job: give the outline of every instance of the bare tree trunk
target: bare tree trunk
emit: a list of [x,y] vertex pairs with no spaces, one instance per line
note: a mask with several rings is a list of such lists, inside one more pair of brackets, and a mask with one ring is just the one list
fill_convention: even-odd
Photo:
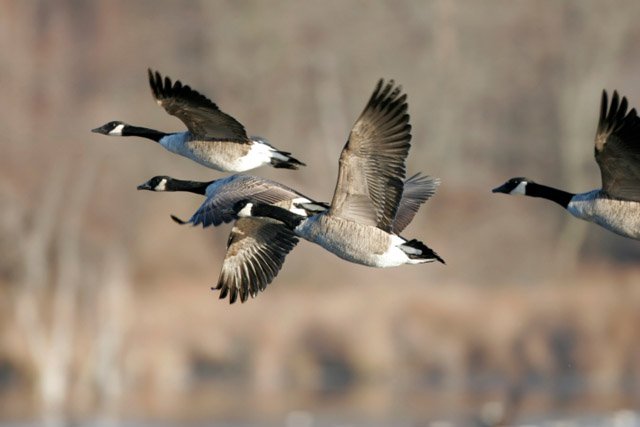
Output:
[[[78,290],[81,260],[80,241],[84,212],[89,200],[95,169],[94,162],[86,161],[82,171],[75,179],[70,191],[69,202],[57,236],[55,232],[65,194],[64,176],[65,164],[58,164],[52,170],[50,178],[42,181],[47,183],[34,215],[32,228],[24,232],[27,236],[23,254],[24,264],[24,277],[15,295],[17,320],[24,333],[28,348],[37,372],[39,394],[43,410],[43,421],[46,426],[63,426],[64,415],[63,411],[69,388],[69,370],[75,330],[76,297]],[[50,318],[43,317],[41,313],[46,313],[48,288],[54,285]],[[47,255],[56,241],[56,269],[52,268]],[[51,283],[52,271],[56,271],[55,282]]]
[[126,251],[121,247],[113,246],[106,255],[104,262],[104,270],[102,278],[101,293],[97,299],[101,306],[97,335],[97,347],[96,382],[100,385],[101,391],[100,413],[104,425],[117,425],[118,407],[123,388],[123,380],[122,365],[119,360],[121,356],[126,326],[126,314],[129,308],[127,302],[129,300],[130,284],[129,266],[125,256]]
[[88,205],[95,178],[96,162],[95,157],[83,159],[81,172],[75,177],[67,209],[60,227],[61,234],[58,238],[58,251],[56,289],[53,298],[50,341],[46,360],[42,371],[41,390],[45,404],[45,413],[47,417],[52,417],[53,425],[60,425],[57,420],[61,419],[69,389],[69,375],[73,344],[76,330],[77,296],[80,283],[81,254],[80,245],[84,214]]
[[47,253],[53,239],[59,210],[62,200],[62,193],[64,177],[64,168],[54,166],[49,177],[43,181],[45,185],[36,213],[33,218],[33,225],[30,230],[24,230],[25,237],[24,251],[22,257],[24,261],[24,275],[15,295],[16,303],[16,314],[19,322],[24,330],[27,344],[37,366],[41,366],[46,356],[46,339],[41,327],[42,322],[39,307],[41,293],[47,281],[48,271]]

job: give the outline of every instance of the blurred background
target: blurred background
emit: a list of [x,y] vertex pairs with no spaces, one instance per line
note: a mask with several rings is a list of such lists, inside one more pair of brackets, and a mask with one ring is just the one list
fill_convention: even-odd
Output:
[[[579,221],[547,201],[490,194],[490,190],[512,176],[524,176],[577,193],[599,187],[600,179],[592,148],[602,88],[619,91],[640,107],[639,3],[635,1],[545,0],[323,1],[240,1],[8,0],[0,3],[0,129],[0,425],[47,425],[383,426],[538,425],[564,420],[569,425],[640,425],[640,283],[640,244]],[[423,172],[443,179],[438,192],[421,210],[404,234],[424,241],[446,259],[447,263],[378,270],[350,264],[307,242],[300,242],[269,289],[248,303],[230,305],[209,288],[217,282],[230,225],[208,230],[176,226],[168,214],[188,217],[202,201],[192,194],[138,192],[135,187],[155,175],[207,181],[223,176],[139,138],[106,138],[88,131],[113,119],[172,132],[184,127],[154,103],[147,82],[147,66],[190,85],[242,122],[250,133],[262,136],[309,164],[298,172],[265,168],[251,172],[283,182],[319,200],[331,200],[340,150],[379,77],[393,78],[408,91],[413,137],[407,172]]]

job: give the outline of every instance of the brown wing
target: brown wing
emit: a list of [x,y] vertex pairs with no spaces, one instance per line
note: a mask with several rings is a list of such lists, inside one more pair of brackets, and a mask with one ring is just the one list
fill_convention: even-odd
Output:
[[203,95],[178,81],[172,82],[169,77],[162,78],[159,72],[153,73],[149,68],[148,72],[149,82],[155,101],[165,109],[167,113],[180,119],[196,138],[206,140],[212,139],[234,141],[243,143],[249,141],[246,132],[242,124],[229,115],[221,111],[216,104]]
[[284,201],[289,201],[301,197],[307,197],[284,185],[268,179],[249,175],[233,175],[216,181],[209,187],[207,198],[189,220],[194,226],[202,224],[203,227],[214,226],[230,222],[236,217],[233,207],[236,202],[250,198],[259,202],[271,204]]
[[406,94],[401,94],[401,88],[390,81],[386,84],[380,80],[364,110],[352,128],[348,141],[342,151],[340,158],[338,179],[331,205],[330,214],[362,223],[376,226],[386,231],[391,231],[403,190],[403,181],[405,177],[405,161],[410,147],[411,129],[407,112]]
[[406,179],[404,183],[404,187],[402,196],[393,225],[393,232],[399,234],[409,225],[422,204],[435,194],[437,188],[440,183],[439,179],[417,173],[411,177]]
[[609,105],[606,91],[603,91],[601,105],[600,116],[595,141],[595,157],[601,171],[602,187],[604,191],[613,197],[627,200],[640,201],[640,119],[637,115],[636,110],[632,108],[627,114],[628,102],[624,96],[620,102],[618,93],[614,91],[610,105]]
[[213,289],[220,290],[219,298],[223,299],[229,296],[229,302],[234,303],[239,297],[241,302],[245,302],[249,296],[254,297],[261,291],[275,278],[283,264],[286,256],[295,246],[298,240],[294,233],[281,222],[267,218],[240,218],[235,224],[230,234],[227,246],[227,251],[217,285]]

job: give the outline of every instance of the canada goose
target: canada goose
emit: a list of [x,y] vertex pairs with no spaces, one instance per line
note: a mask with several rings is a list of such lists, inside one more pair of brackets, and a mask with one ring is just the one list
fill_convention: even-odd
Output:
[[304,215],[308,212],[320,212],[328,209],[328,204],[315,201],[292,189],[278,182],[257,176],[236,174],[224,178],[206,182],[180,180],[167,176],[156,176],[136,188],[140,190],[146,190],[160,192],[189,192],[206,196],[206,199],[188,221],[184,221],[172,215],[173,220],[181,224],[203,225],[203,227],[214,226],[230,222],[236,218],[233,207],[236,202],[249,197],[265,203],[274,204]]
[[[219,297],[224,299],[228,295],[231,304],[239,298],[241,302],[245,302],[249,296],[254,297],[271,282],[280,269],[288,252],[294,247],[298,240],[290,229],[279,221],[267,218],[239,218],[234,225],[228,240],[226,253],[217,285],[212,289],[220,289]],[[245,175],[233,175],[225,178],[207,182],[187,181],[176,179],[166,176],[156,176],[136,188],[140,190],[159,191],[186,191],[208,197],[188,222],[172,216],[177,223],[207,226],[230,222],[236,217],[233,208],[237,202],[248,197],[266,203],[274,204],[306,217],[328,209],[328,204],[315,201],[277,182],[258,177]],[[394,228],[401,231],[410,223],[420,206],[435,193],[439,180],[418,173],[406,180],[403,194],[394,223]]]
[[404,188],[405,162],[410,146],[411,133],[407,111],[406,94],[401,94],[401,88],[391,81],[386,84],[380,80],[364,110],[354,125],[340,156],[338,180],[329,210],[309,217],[302,216],[279,207],[248,199],[238,202],[234,208],[239,217],[268,217],[281,221],[294,231],[296,235],[322,246],[342,259],[367,266],[384,267],[439,261],[444,263],[443,259],[420,241],[403,239],[393,227]]
[[[214,226],[230,222],[236,218],[233,208],[238,201],[250,198],[255,201],[276,205],[305,216],[323,212],[330,207],[327,203],[315,201],[308,197],[278,182],[257,176],[236,174],[220,179],[205,182],[181,180],[166,176],[155,176],[137,187],[138,190],[146,190],[158,192],[188,192],[206,196],[206,200],[187,222],[172,215],[172,219],[181,224],[203,225],[203,227]],[[417,212],[420,206],[434,194],[440,181],[435,178],[417,173],[404,181],[404,189],[394,223],[394,230],[401,231],[409,224]]]
[[599,121],[595,138],[595,158],[601,172],[602,188],[583,193],[576,194],[539,184],[522,177],[512,178],[501,186],[493,189],[494,193],[501,193],[545,198],[559,204],[575,217],[595,223],[617,234],[634,239],[640,239],[640,121],[634,108],[627,113],[628,103],[624,96],[620,103],[618,94],[615,90],[609,106],[607,92],[603,90]]
[[297,169],[305,164],[291,156],[289,152],[279,151],[267,142],[264,138],[247,135],[243,125],[229,115],[221,111],[216,104],[196,91],[178,81],[173,82],[167,77],[163,79],[159,72],[153,73],[149,68],[148,75],[152,93],[157,103],[165,109],[167,113],[176,117],[184,123],[188,130],[184,132],[168,133],[142,127],[133,126],[120,121],[112,121],[91,131],[97,133],[112,136],[138,136],[155,141],[171,152],[184,156],[212,169],[225,172],[241,172],[269,164],[276,168]]

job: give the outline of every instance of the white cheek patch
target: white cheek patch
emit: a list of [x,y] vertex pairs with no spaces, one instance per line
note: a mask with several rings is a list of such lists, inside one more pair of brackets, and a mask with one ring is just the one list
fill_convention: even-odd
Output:
[[122,136],[122,131],[124,127],[124,124],[120,124],[110,131],[109,132],[108,134],[114,136]]
[[293,206],[288,210],[291,212],[297,215],[307,217],[307,213],[304,209],[300,208],[295,205],[291,205]]
[[156,191],[166,191],[166,186],[167,180],[163,178],[154,189]]
[[238,212],[237,216],[240,217],[251,217],[251,210],[253,206],[253,204],[252,203],[248,203]]
[[526,193],[526,187],[527,183],[526,181],[522,181],[512,190],[511,191],[509,194],[514,195],[525,195]]
[[298,197],[291,200],[291,207],[289,211],[298,215],[306,217],[308,216],[306,210],[303,209],[305,208],[299,207],[299,205],[308,203],[312,203],[309,199],[302,197]]

